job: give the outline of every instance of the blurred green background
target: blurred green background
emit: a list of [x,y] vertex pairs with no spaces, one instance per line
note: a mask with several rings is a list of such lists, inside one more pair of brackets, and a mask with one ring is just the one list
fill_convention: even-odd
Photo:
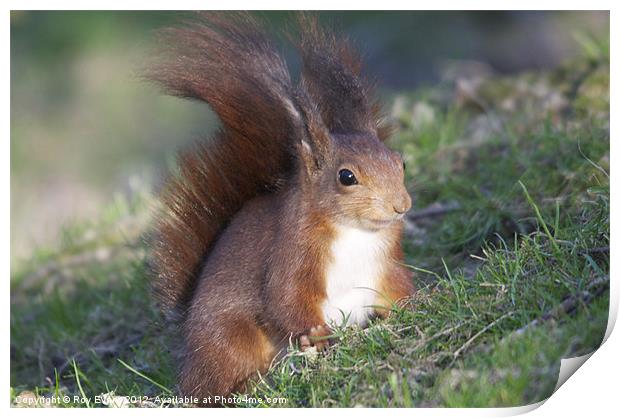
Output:
[[[207,134],[217,122],[203,105],[164,96],[138,76],[150,53],[154,29],[174,23],[188,14],[183,12],[34,12],[12,11],[11,16],[11,234],[12,265],[27,258],[33,248],[54,242],[63,224],[78,219],[93,217],[118,193],[127,194],[142,186],[158,188],[167,165],[172,161],[176,150],[193,140]],[[530,69],[552,68],[579,53],[575,35],[581,33],[608,37],[610,15],[606,12],[332,12],[320,14],[327,20],[334,22],[355,41],[364,54],[368,72],[377,77],[389,104],[392,93],[412,90],[421,86],[454,82],[455,72],[514,73]],[[262,13],[274,28],[282,27],[289,14],[285,12]],[[294,72],[297,63],[293,52],[283,46]]]

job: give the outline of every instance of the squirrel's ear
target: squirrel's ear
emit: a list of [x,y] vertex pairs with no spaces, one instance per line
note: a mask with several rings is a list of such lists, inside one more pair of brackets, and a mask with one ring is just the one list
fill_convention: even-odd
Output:
[[314,103],[304,91],[302,83],[296,97],[297,111],[301,123],[298,130],[299,134],[298,153],[301,161],[308,174],[312,175],[321,170],[325,165],[331,153],[332,144],[329,131],[323,122],[319,111]]
[[309,141],[308,138],[303,138],[299,143],[298,150],[299,148],[299,154],[301,165],[308,175],[312,177],[320,172],[326,164],[327,160],[327,155],[322,151],[318,149],[313,141]]
[[300,142],[299,151],[302,163],[307,172],[310,174],[317,172],[320,168],[321,162],[315,158],[315,153],[307,139],[303,138]]

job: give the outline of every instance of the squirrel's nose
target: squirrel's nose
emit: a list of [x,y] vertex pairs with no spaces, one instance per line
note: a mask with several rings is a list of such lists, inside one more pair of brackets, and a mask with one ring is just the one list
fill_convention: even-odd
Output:
[[403,214],[407,212],[411,207],[412,202],[410,197],[408,193],[404,192],[401,196],[394,200],[393,204],[393,208],[395,212],[399,214]]

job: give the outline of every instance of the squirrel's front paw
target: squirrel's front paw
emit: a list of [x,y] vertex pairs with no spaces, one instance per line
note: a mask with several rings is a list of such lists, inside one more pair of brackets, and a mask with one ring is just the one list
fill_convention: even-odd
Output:
[[307,334],[300,336],[299,340],[301,351],[303,352],[307,351],[313,347],[318,351],[322,351],[326,349],[330,344],[329,338],[332,333],[331,329],[326,325],[320,325],[311,328]]

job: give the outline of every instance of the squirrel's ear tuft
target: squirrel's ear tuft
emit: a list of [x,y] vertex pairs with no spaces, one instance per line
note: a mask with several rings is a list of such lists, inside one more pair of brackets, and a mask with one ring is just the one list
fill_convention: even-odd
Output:
[[375,98],[373,84],[362,76],[362,60],[346,37],[338,37],[332,32],[320,26],[316,14],[298,13],[299,38],[295,42],[300,52],[302,61],[302,79],[306,86],[309,94],[317,104],[324,122],[330,131],[339,133],[356,132],[373,132],[382,140],[386,139],[388,132],[382,124],[381,106]]

